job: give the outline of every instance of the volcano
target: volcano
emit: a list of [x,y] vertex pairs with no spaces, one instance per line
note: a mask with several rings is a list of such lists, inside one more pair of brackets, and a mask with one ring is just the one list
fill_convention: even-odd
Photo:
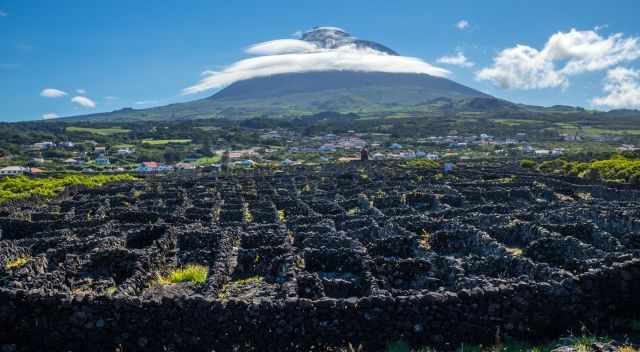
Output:
[[409,109],[434,104],[441,106],[444,100],[449,107],[475,99],[482,99],[490,102],[497,99],[479,91],[445,78],[449,71],[433,66],[419,59],[401,56],[398,52],[384,45],[371,41],[356,38],[344,30],[336,27],[316,27],[302,34],[298,40],[289,39],[272,41],[258,44],[246,51],[260,56],[239,61],[220,72],[213,72],[198,84],[185,90],[189,92],[199,92],[223,86],[218,92],[207,98],[189,102],[142,110],[126,109],[105,114],[91,115],[103,119],[177,119],[210,118],[291,117],[314,114],[323,111],[346,112],[368,112]]

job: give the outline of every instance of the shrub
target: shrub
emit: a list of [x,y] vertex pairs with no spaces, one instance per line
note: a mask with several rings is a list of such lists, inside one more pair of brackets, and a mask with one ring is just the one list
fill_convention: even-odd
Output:
[[93,176],[77,175],[70,175],[62,177],[52,178],[30,178],[22,176],[14,177],[6,177],[0,180],[0,202],[8,200],[29,198],[35,196],[40,196],[48,198],[56,196],[65,189],[65,187],[77,185],[83,185],[90,188],[97,188],[111,182],[130,180],[136,180],[132,175],[97,175]]
[[416,169],[437,169],[441,166],[436,161],[425,159],[414,159],[406,162],[401,166],[405,168]]
[[8,270],[17,269],[22,267],[28,263],[31,259],[30,257],[22,256],[23,257],[18,257],[13,260],[8,261],[5,265],[5,268]]
[[188,265],[183,268],[176,269],[165,276],[158,275],[157,282],[160,284],[172,284],[186,282],[191,282],[197,284],[202,284],[206,282],[208,275],[208,267],[200,265]]
[[520,162],[520,166],[523,168],[536,168],[534,167],[538,164],[535,161],[531,160],[521,160]]

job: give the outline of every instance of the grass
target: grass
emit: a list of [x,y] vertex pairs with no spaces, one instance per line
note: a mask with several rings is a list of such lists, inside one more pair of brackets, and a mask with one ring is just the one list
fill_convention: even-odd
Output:
[[418,242],[420,246],[421,247],[425,249],[430,249],[431,232],[430,234],[426,229],[422,229],[420,233],[420,238]]
[[493,119],[490,121],[492,121],[498,124],[509,126],[518,126],[523,125],[540,123],[544,123],[544,121],[537,120],[513,119]]
[[31,258],[26,256],[22,256],[9,261],[4,265],[7,270],[11,270],[20,268],[27,264],[31,259]]
[[515,256],[522,256],[523,254],[523,249],[515,247],[506,247],[507,252],[508,252]]
[[613,136],[627,135],[640,136],[640,129],[626,129],[618,130],[602,128],[588,127],[582,127],[576,124],[568,123],[555,123],[555,125],[559,127],[562,133],[573,134],[577,133],[580,135],[592,136],[603,135],[615,135]]
[[197,166],[201,166],[213,164],[220,162],[221,158],[221,156],[213,156],[211,157],[203,157],[198,159],[194,161],[194,165]]
[[[550,342],[543,345],[514,340],[510,340],[505,342],[499,342],[495,345],[490,346],[476,345],[461,345],[453,351],[458,352],[549,352],[560,346],[569,346],[573,348],[578,352],[587,352],[591,351],[591,345],[596,342],[608,341],[606,338],[598,338],[590,336],[573,337],[567,341],[563,341],[559,340]],[[412,348],[405,341],[400,340],[395,342],[388,344],[384,351],[387,352],[431,352],[442,351],[429,347]],[[624,346],[617,351],[626,352],[639,352],[631,346]],[[348,352],[361,350],[360,349],[344,348],[341,351]]]
[[200,265],[188,265],[184,267],[176,269],[172,271],[166,275],[158,275],[157,280],[156,280],[158,284],[166,285],[187,282],[191,282],[197,284],[202,284],[206,282],[208,275],[208,267]]
[[122,134],[129,133],[130,130],[117,127],[107,128],[95,128],[75,127],[71,126],[64,129],[67,132],[88,133],[103,136],[109,136],[117,134]]
[[111,182],[130,180],[137,180],[133,176],[125,174],[126,175],[97,175],[93,176],[77,175],[70,175],[62,177],[52,178],[29,178],[24,176],[12,177],[6,177],[0,180],[0,203],[7,200],[24,199],[30,198],[34,196],[40,196],[48,198],[56,196],[68,186],[81,185],[91,188],[97,188]]
[[226,283],[219,292],[218,297],[220,299],[224,299],[231,296],[236,291],[240,289],[244,286],[255,284],[259,284],[264,282],[264,278],[260,276],[254,276],[246,278],[237,280]]
[[424,159],[414,159],[408,161],[401,165],[401,167],[409,169],[438,169],[441,165],[437,162],[432,160]]
[[142,144],[151,145],[160,145],[179,144],[190,144],[192,140],[190,139],[147,139],[142,141]]

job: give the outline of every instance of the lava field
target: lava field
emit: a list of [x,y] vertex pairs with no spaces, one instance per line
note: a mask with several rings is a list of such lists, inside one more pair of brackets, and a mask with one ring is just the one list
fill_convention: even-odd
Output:
[[[346,164],[224,174],[148,177],[142,180],[114,183],[98,189],[71,188],[52,201],[22,201],[0,205],[0,344],[14,344],[18,350],[97,350],[209,351],[246,350],[284,351],[317,350],[354,343],[376,350],[399,337],[414,344],[447,346],[458,342],[494,342],[496,335],[519,338],[554,336],[585,325],[594,332],[614,329],[625,318],[640,312],[640,190],[630,187],[592,183],[580,179],[531,173],[519,168],[468,166],[445,176],[436,170],[408,170],[395,163],[350,163]],[[159,284],[157,277],[190,264],[206,265],[209,275],[205,283]],[[9,265],[24,257],[23,265]]]

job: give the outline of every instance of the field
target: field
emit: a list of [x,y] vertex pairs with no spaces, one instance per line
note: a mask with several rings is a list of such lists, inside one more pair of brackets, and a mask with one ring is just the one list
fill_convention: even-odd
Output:
[[103,128],[91,128],[79,127],[69,126],[71,127],[66,127],[65,131],[70,132],[84,133],[88,133],[103,136],[109,136],[119,134],[125,134],[130,132],[130,130],[117,127]]
[[601,128],[587,127],[583,127],[575,124],[569,123],[555,123],[559,131],[563,133],[572,134],[579,133],[580,135],[593,136],[599,135],[603,135],[624,136],[622,135],[640,136],[640,129],[623,129],[617,130]]
[[193,163],[197,166],[201,166],[213,164],[220,162],[221,158],[221,156],[214,156],[210,157],[203,157],[198,159]]
[[178,144],[190,144],[192,140],[190,139],[148,139],[142,141],[142,144],[161,146],[161,145]]
[[554,338],[571,331],[613,332],[639,315],[640,269],[640,190],[627,185],[606,185],[583,178],[541,173],[511,165],[469,165],[446,175],[433,165],[353,162],[344,164],[293,168],[275,172],[268,170],[186,176],[149,177],[140,181],[127,180],[63,193],[48,201],[23,200],[0,206],[0,301],[5,302],[0,312],[0,339],[13,341],[32,350],[112,350],[271,351],[335,350],[351,344],[372,351],[384,350],[391,342],[400,340],[407,346],[435,346],[447,351],[458,345],[491,344],[498,340]]

